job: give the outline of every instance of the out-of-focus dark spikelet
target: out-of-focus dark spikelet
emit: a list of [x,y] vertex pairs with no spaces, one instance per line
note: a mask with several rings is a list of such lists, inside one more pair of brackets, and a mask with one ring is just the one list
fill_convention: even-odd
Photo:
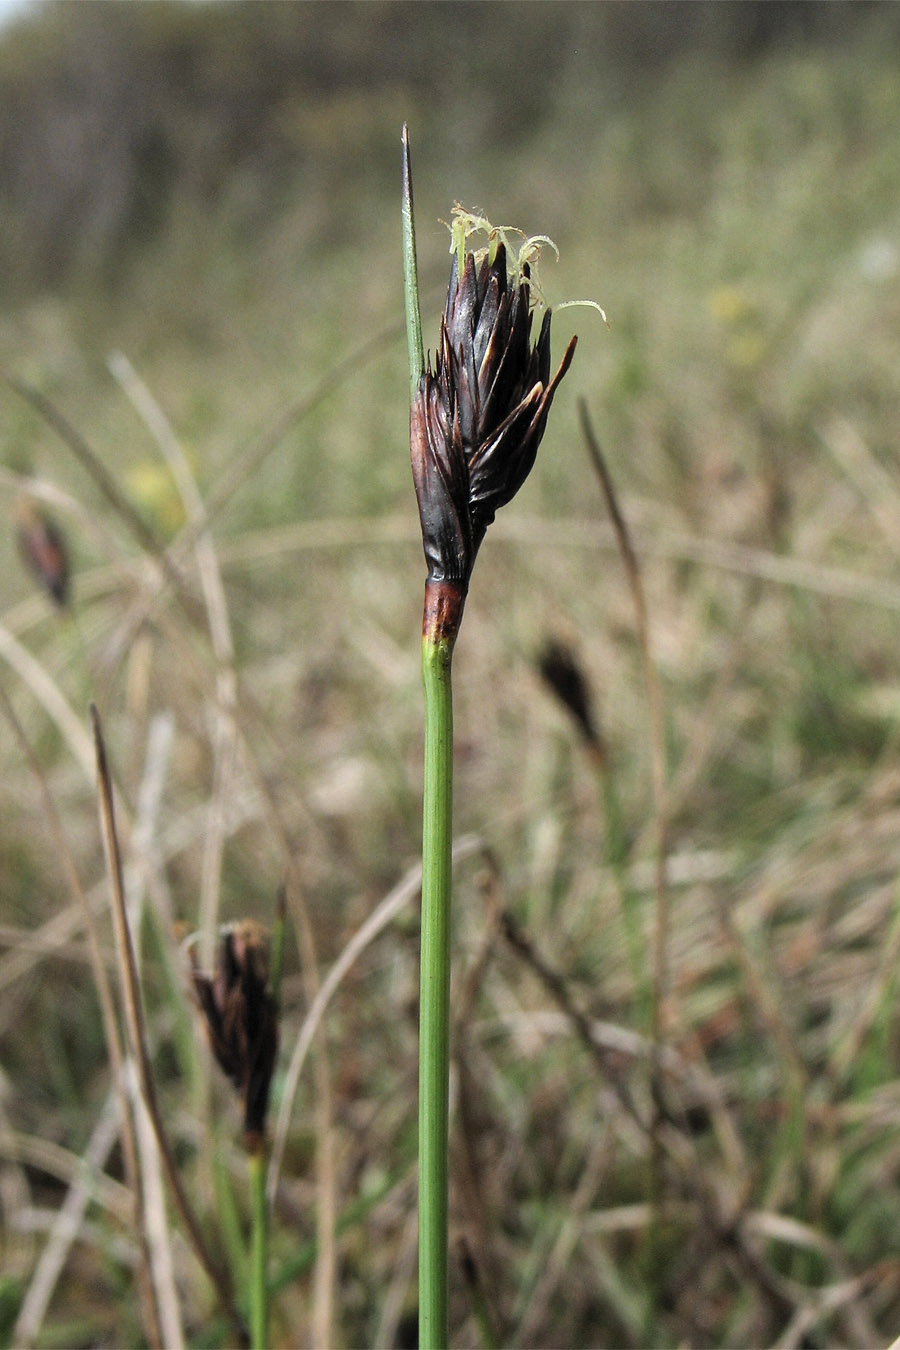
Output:
[[543,679],[569,713],[575,722],[586,744],[602,754],[603,742],[595,720],[589,683],[571,648],[558,640],[550,640],[545,645],[538,660],[539,671]]
[[488,252],[478,265],[474,253],[465,252],[462,278],[455,253],[433,371],[430,363],[422,376],[411,409],[411,457],[430,581],[467,589],[476,553],[496,511],[514,497],[532,468],[556,388],[570,366],[576,341],[573,337],[554,376],[550,376],[550,310],[545,313],[536,345],[531,346],[532,312],[528,267],[517,277],[508,277],[505,246],[499,243],[492,261]]
[[14,509],[18,546],[24,563],[45,588],[58,606],[64,606],[68,601],[70,590],[70,569],[68,552],[64,537],[58,526],[31,501],[23,499],[17,502]]
[[245,1142],[249,1151],[258,1150],[264,1137],[270,1087],[277,1053],[279,1035],[277,1008],[268,983],[268,942],[265,930],[253,920],[243,920],[226,928],[223,932],[216,969],[211,977],[193,969],[193,981],[214,1056],[239,1093],[244,1109]]

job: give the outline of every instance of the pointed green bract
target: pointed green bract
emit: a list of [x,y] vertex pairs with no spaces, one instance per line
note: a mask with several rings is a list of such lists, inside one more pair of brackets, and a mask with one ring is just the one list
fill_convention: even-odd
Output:
[[404,124],[402,135],[403,156],[402,163],[402,217],[405,301],[409,359],[411,399],[415,397],[416,390],[424,372],[425,363],[418,292],[418,281],[412,187],[409,149],[408,130]]

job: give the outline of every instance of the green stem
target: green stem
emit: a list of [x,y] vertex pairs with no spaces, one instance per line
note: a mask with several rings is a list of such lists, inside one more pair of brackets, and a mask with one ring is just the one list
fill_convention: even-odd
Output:
[[451,669],[453,636],[429,636],[427,630],[421,646],[425,695],[425,748],[420,995],[419,1127],[419,1345],[422,1350],[446,1350],[448,1343],[448,1118],[450,1017],[449,1013],[453,739]]
[[217,1224],[221,1234],[230,1269],[238,1286],[244,1288],[247,1276],[247,1257],[246,1240],[230,1174],[221,1149],[213,1147],[211,1160],[212,1178],[215,1191]]
[[252,1350],[265,1350],[268,1345],[268,1293],[267,1284],[268,1230],[268,1216],[266,1192],[266,1151],[263,1145],[247,1154],[251,1195],[252,1223],[250,1279],[250,1325]]

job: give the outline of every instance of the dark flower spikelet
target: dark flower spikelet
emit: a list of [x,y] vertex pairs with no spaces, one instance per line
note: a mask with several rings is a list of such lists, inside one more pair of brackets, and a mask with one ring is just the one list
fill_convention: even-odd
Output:
[[411,456],[430,582],[451,584],[465,594],[480,543],[497,510],[513,498],[532,469],[556,388],[570,366],[577,338],[572,338],[554,375],[550,378],[550,310],[545,313],[536,344],[530,343],[533,317],[527,264],[518,278],[508,276],[505,246],[499,243],[492,261],[487,253],[479,265],[471,251],[465,254],[462,279],[455,253],[433,371],[430,362],[421,378],[411,408]]
[[15,515],[19,551],[23,561],[35,577],[40,581],[57,605],[64,606],[68,601],[70,589],[70,567],[68,549],[62,532],[51,518],[30,501],[22,500],[16,504]]
[[594,714],[592,695],[588,680],[571,647],[561,641],[550,640],[545,645],[538,658],[538,669],[545,683],[573,719],[585,743],[591,747],[602,748],[602,740]]
[[264,1135],[269,1093],[277,1052],[279,1035],[277,1006],[268,986],[268,968],[264,932],[257,923],[247,920],[226,928],[222,937],[217,965],[212,977],[193,970],[194,988],[202,1011],[212,1051],[218,1063],[238,1091],[243,1105],[245,1138],[249,1149],[258,1147]]

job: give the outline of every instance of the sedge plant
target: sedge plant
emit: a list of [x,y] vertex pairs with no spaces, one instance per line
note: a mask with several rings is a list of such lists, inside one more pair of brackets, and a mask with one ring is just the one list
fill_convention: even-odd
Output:
[[271,1081],[278,1047],[278,999],[283,949],[285,905],[283,891],[279,898],[279,912],[271,944],[261,926],[249,918],[223,928],[220,949],[212,976],[193,969],[193,982],[213,1054],[240,1094],[244,1114],[243,1129],[251,1203],[251,1246],[248,1291],[250,1342],[252,1350],[264,1350],[268,1345],[268,1203],[266,1193],[266,1119]]
[[[509,242],[519,231],[492,226],[486,218],[455,207],[451,233],[452,266],[433,365],[424,356],[418,296],[413,204],[408,137],[404,127],[402,208],[406,307],[410,362],[410,448],[427,567],[422,638],[425,728],[419,1051],[419,1345],[425,1350],[448,1346],[448,1156],[450,940],[453,732],[451,668],[475,556],[496,511],[514,497],[533,466],[555,391],[571,363],[577,339],[572,338],[555,373],[551,377],[550,310],[545,306],[537,342],[532,343],[533,311],[544,302],[535,271],[542,245],[554,246],[545,236],[525,237],[517,250]],[[486,235],[486,246],[474,251],[471,238]]]

